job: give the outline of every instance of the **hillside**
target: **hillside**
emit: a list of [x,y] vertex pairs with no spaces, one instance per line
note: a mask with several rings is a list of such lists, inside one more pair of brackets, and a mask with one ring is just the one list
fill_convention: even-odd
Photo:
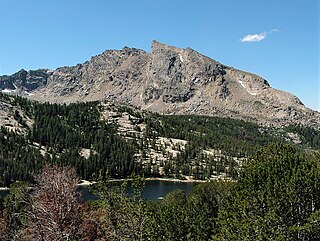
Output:
[[184,179],[215,179],[219,177],[237,178],[239,169],[244,161],[262,147],[273,142],[285,142],[295,144],[300,148],[312,151],[320,148],[320,132],[313,128],[300,126],[274,127],[265,127],[249,122],[227,118],[192,115],[163,115],[105,101],[68,104],[53,104],[30,101],[22,97],[0,94],[0,101],[2,108],[6,108],[6,116],[2,117],[0,124],[0,169],[4,171],[0,175],[0,186],[7,186],[16,180],[25,180],[32,181],[32,175],[38,171],[46,162],[74,166],[82,179],[95,179],[101,170],[103,174],[108,172],[111,177],[116,178],[128,177],[133,173],[142,174],[146,177],[166,177]]

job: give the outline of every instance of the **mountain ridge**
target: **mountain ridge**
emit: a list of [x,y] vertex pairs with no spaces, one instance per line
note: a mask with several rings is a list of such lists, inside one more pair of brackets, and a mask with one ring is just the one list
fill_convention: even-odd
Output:
[[11,76],[0,76],[0,88],[1,92],[15,93],[36,100],[63,103],[69,103],[82,101],[105,100],[128,104],[143,109],[164,114],[190,114],[229,117],[252,121],[265,125],[276,125],[299,124],[320,128],[320,113],[307,108],[297,97],[287,92],[272,88],[267,80],[257,75],[224,65],[190,48],[183,49],[153,41],[151,53],[139,49],[126,47],[120,50],[107,50],[83,63],[68,67],[60,67],[54,70],[42,69],[26,71],[22,69]]

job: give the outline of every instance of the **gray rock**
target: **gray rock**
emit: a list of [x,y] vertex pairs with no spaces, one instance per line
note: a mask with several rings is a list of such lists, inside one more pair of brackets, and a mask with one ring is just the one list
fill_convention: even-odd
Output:
[[23,69],[21,69],[21,70],[14,74],[10,76],[0,76],[0,89],[2,90],[13,91],[19,91],[17,92],[25,91],[30,92],[35,90],[46,85],[47,84],[47,80],[50,75],[50,71],[49,73],[48,70],[42,69],[37,70],[33,71],[33,70],[28,71],[28,72]]
[[25,95],[29,98],[44,101],[66,103],[82,101],[105,100],[128,104],[159,113],[173,114],[190,114],[211,115],[236,118],[252,121],[267,125],[284,125],[295,123],[312,126],[320,128],[320,113],[307,108],[303,104],[297,97],[289,93],[272,88],[266,80],[254,74],[248,73],[222,64],[197,52],[190,48],[183,49],[152,41],[152,53],[133,48],[125,47],[121,50],[108,50],[99,55],[93,57],[84,63],[69,67],[61,67],[54,70],[41,69],[33,71],[21,70],[13,75],[0,77],[0,91],[9,92]]

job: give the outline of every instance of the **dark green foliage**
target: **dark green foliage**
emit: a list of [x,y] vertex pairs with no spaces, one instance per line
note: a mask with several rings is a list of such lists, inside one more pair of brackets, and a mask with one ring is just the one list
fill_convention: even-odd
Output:
[[27,214],[30,210],[31,196],[31,189],[28,188],[28,184],[24,182],[17,182],[10,185],[10,190],[9,194],[5,197],[4,202],[4,207],[6,210],[8,217],[8,221],[6,235],[6,240],[13,240],[20,236],[20,230],[25,227],[27,220]]
[[[52,151],[54,157],[52,162],[64,165],[71,165],[75,167],[81,178],[90,179],[97,171],[102,170],[104,174],[107,170],[111,177],[125,177],[134,172],[141,173],[141,168],[133,161],[133,156],[135,152],[135,142],[129,141],[123,139],[117,135],[115,126],[107,124],[100,120],[99,102],[90,102],[88,103],[82,103],[66,105],[51,104],[47,103],[43,104],[36,104],[35,109],[35,122],[29,136],[30,140],[49,147]],[[82,148],[91,149],[93,152],[87,160],[79,154]]]
[[[145,208],[146,204],[142,199],[142,190],[144,186],[144,179],[138,176],[132,175],[130,180],[126,179],[122,184],[121,187],[114,186],[111,182],[100,173],[97,184],[95,185],[94,192],[98,197],[98,200],[93,202],[95,221],[101,232],[103,237],[107,240],[145,240],[145,221],[147,217],[146,209]],[[131,194],[128,194],[128,188],[131,187]]]
[[316,240],[309,237],[319,237],[319,233],[313,233],[317,230],[316,226],[311,225],[320,208],[320,159],[318,155],[311,156],[307,156],[290,146],[281,144],[275,144],[257,153],[254,158],[250,159],[245,165],[235,190],[229,198],[225,209],[219,213],[220,232],[215,236],[216,240]]
[[[33,181],[32,177],[35,172],[42,168],[45,160],[60,165],[71,165],[75,167],[81,178],[90,179],[101,169],[104,174],[107,170],[111,177],[120,178],[128,176],[134,172],[139,173],[143,173],[143,166],[135,162],[133,157],[136,152],[137,143],[133,140],[125,140],[117,134],[117,127],[100,120],[99,102],[82,103],[66,105],[32,102],[20,97],[13,97],[1,94],[0,99],[20,108],[31,118],[34,119],[33,127],[29,130],[17,109],[14,113],[14,118],[27,129],[27,135],[18,134],[1,127],[0,132],[0,168],[1,172],[0,181],[0,186],[7,186],[16,180],[20,180]],[[90,157],[87,159],[80,155],[83,148],[90,149]],[[41,156],[38,146],[43,147],[45,156]]]
[[[217,180],[196,185],[190,194],[186,195],[183,190],[176,190],[168,194],[163,201],[145,201],[140,197],[144,184],[144,179],[133,175],[131,180],[125,180],[120,188],[114,185],[106,179],[110,175],[100,172],[95,191],[99,199],[88,204],[81,211],[81,228],[80,237],[85,237],[89,240],[205,240],[227,241],[232,240],[288,240],[311,241],[320,239],[320,153],[307,154],[287,144],[272,144],[258,152],[246,162],[241,171],[238,181],[227,181]],[[5,204],[6,210],[12,218],[10,222],[14,222],[9,228],[13,234],[24,228],[25,216],[16,216],[17,213],[29,213],[25,211],[29,189],[24,185],[14,184],[11,188],[10,193]],[[133,191],[129,195],[127,190],[129,182],[132,182]]]
[[[172,176],[179,179],[181,175],[192,175],[197,179],[205,179],[209,178],[213,175],[219,175],[222,173],[226,173],[228,177],[236,179],[238,175],[238,163],[231,157],[248,157],[267,144],[281,139],[272,136],[270,131],[253,123],[228,118],[210,117],[206,116],[182,115],[183,116],[173,115],[164,116],[157,114],[150,114],[146,119],[147,128],[146,135],[151,139],[159,136],[187,140],[188,144],[184,150],[174,158],[169,158],[164,167],[166,176]],[[202,150],[209,150],[222,150],[220,158],[216,158],[203,154]]]
[[146,121],[148,130],[147,134],[151,137],[156,133],[160,136],[163,136],[171,138],[176,138],[190,141],[194,147],[203,148],[213,148],[217,150],[223,150],[224,153],[228,155],[241,157],[250,155],[263,146],[276,140],[269,134],[256,124],[235,119],[214,117],[189,115],[169,115],[165,116],[155,115],[150,115],[150,119]]
[[234,184],[232,182],[216,181],[204,183],[196,185],[193,191],[188,196],[183,191],[178,189],[168,194],[162,202],[155,203],[153,202],[148,205],[150,210],[146,226],[147,234],[150,240],[203,240],[209,240],[216,225],[215,221],[221,208],[222,208],[225,198],[229,193]]
[[15,110],[14,115],[14,119],[23,127],[27,127],[27,126],[26,122],[20,114],[18,110]]
[[53,147],[59,152],[67,148],[76,147],[91,148],[90,144],[94,141],[94,130],[101,127],[99,121],[100,115],[97,109],[97,103],[92,102],[90,103],[83,103],[66,105],[50,104],[48,103],[35,105],[35,122],[32,129],[32,132],[29,138],[34,141],[46,146]]
[[320,130],[317,130],[311,127],[302,126],[296,125],[290,125],[284,128],[287,132],[292,132],[298,134],[299,134],[300,137],[302,137],[302,144],[304,144],[316,149],[320,149]]
[[[32,181],[32,174],[43,166],[44,160],[60,165],[73,165],[82,179],[92,179],[100,169],[104,173],[108,171],[109,175],[114,178],[125,178],[134,172],[147,176],[159,176],[162,167],[165,176],[182,179],[186,176],[193,176],[197,179],[206,179],[223,174],[234,179],[238,178],[239,164],[245,158],[253,154],[262,147],[272,142],[284,140],[285,132],[290,131],[298,133],[303,140],[304,147],[315,148],[319,146],[319,132],[311,128],[289,126],[284,131],[274,128],[262,127],[256,124],[234,119],[203,116],[166,116],[138,111],[132,107],[111,105],[110,110],[118,113],[120,117],[124,112],[128,114],[129,120],[139,134],[129,131],[123,135],[119,135],[118,127],[110,122],[102,120],[101,111],[103,107],[99,102],[77,103],[66,105],[33,102],[18,96],[10,96],[0,93],[0,100],[16,107],[12,114],[22,127],[23,131],[14,133],[2,128],[0,132],[0,166],[1,170],[0,185],[7,186],[16,180],[23,180]],[[175,138],[188,141],[186,145],[175,144],[171,146],[174,150],[178,151],[176,157],[166,150],[167,147],[157,144],[157,137]],[[165,159],[159,164],[157,160],[150,160],[151,147],[154,151],[161,152]],[[26,115],[34,122],[29,128],[26,123]],[[146,130],[142,131],[139,124],[146,123]],[[80,154],[84,151],[89,152],[89,156],[85,157]],[[210,150],[215,156],[207,154],[202,150]],[[141,156],[138,162],[137,153]]]
[[33,113],[33,102],[27,99],[20,96],[11,96],[0,92],[0,102],[8,103],[14,106],[21,108],[28,117],[32,117]]
[[0,177],[0,186],[9,186],[9,184],[18,180],[27,180],[31,181],[34,179],[32,177],[34,173],[42,167],[44,163],[44,158],[40,153],[38,149],[28,144],[28,140],[23,136],[16,133],[12,131],[8,131],[6,128],[2,127],[0,129],[0,168],[1,172]]

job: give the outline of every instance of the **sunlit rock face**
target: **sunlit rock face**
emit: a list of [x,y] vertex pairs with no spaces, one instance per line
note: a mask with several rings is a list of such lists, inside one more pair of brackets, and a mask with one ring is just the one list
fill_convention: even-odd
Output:
[[320,127],[320,113],[307,108],[297,97],[289,93],[271,88],[266,80],[254,74],[249,73],[224,65],[189,48],[179,48],[153,41],[151,53],[138,49],[126,47],[120,50],[108,50],[99,55],[93,57],[84,63],[69,67],[60,67],[55,70],[41,69],[33,71],[21,70],[10,76],[0,76],[0,90],[6,93],[22,95],[35,100],[63,103],[98,100],[107,100],[131,105],[152,111],[165,114],[192,114],[229,117],[253,121],[267,125],[284,125],[292,123]]

